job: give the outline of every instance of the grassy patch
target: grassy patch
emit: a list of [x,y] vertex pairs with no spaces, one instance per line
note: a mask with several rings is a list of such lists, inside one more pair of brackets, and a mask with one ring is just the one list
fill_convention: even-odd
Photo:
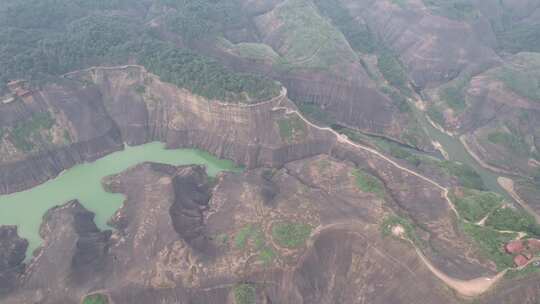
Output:
[[471,75],[465,74],[459,77],[448,85],[443,88],[439,91],[439,97],[446,105],[452,109],[457,112],[462,112],[467,107],[466,98],[464,91],[468,87],[471,80]]
[[404,69],[402,65],[397,56],[395,56],[392,52],[388,51],[382,51],[378,57],[377,65],[381,73],[384,77],[391,85],[400,89],[406,89],[408,80]]
[[460,226],[462,230],[476,242],[480,249],[483,255],[491,260],[496,264],[498,269],[501,270],[507,268],[513,267],[513,257],[505,252],[503,248],[505,244],[514,239],[518,235],[515,233],[502,233],[488,227],[481,227],[469,223],[461,222]]
[[443,161],[438,164],[447,174],[457,177],[460,185],[466,188],[481,190],[485,190],[485,186],[481,177],[471,166],[465,164],[449,161]]
[[363,144],[369,142],[375,145],[379,149],[389,154],[393,157],[405,160],[414,166],[419,166],[421,162],[421,157],[411,152],[404,148],[400,145],[395,142],[378,137],[373,136],[369,136],[347,128],[339,127],[335,125],[331,127],[338,133],[346,135],[351,141]]
[[316,104],[310,103],[300,102],[302,103],[296,103],[301,113],[313,120],[319,123],[328,124],[332,124],[333,120],[330,116],[331,114],[322,110],[320,106]]
[[510,89],[519,95],[527,98],[533,101],[540,102],[540,71],[530,70],[519,70],[512,68],[502,68],[498,73],[498,78]]
[[93,294],[95,295],[86,296],[83,301],[83,304],[107,304],[109,303],[107,298],[105,295],[99,294]]
[[72,139],[70,134],[68,130],[64,130],[63,135],[65,142],[68,144],[72,143]]
[[239,231],[235,236],[235,247],[238,249],[244,249],[249,239],[253,234],[256,228],[253,224],[248,224]]
[[461,89],[460,88],[452,87],[448,87],[443,89],[440,96],[443,101],[451,108],[456,111],[461,111],[465,109],[466,107],[465,97]]
[[256,289],[254,285],[252,284],[244,283],[235,286],[233,291],[234,293],[235,304],[255,304],[256,302]]
[[276,61],[279,59],[279,55],[269,46],[265,44],[253,43],[238,43],[235,49],[238,55],[242,57],[251,59],[260,60],[265,60]]
[[284,64],[289,65],[325,69],[337,63],[350,62],[354,61],[358,58],[350,47],[344,35],[333,26],[327,19],[320,16],[316,8],[310,1],[300,0],[286,0],[277,9],[277,13],[282,24],[280,31],[283,38],[286,52],[283,54]]
[[297,116],[295,116],[278,120],[279,131],[281,139],[288,142],[303,138],[306,134],[307,130],[305,123]]
[[391,89],[386,86],[381,87],[381,91],[389,97],[390,97],[393,102],[398,108],[401,113],[409,113],[412,111],[408,102],[406,98],[401,94],[395,90]]
[[529,155],[529,148],[527,143],[519,136],[515,134],[504,132],[496,131],[488,134],[487,138],[489,142],[494,143],[492,144],[500,145],[509,149],[512,151],[521,155]]
[[427,114],[431,120],[437,124],[442,127],[444,127],[446,123],[446,120],[443,113],[434,105],[430,105],[427,109]]
[[276,258],[276,254],[274,250],[272,248],[268,247],[265,247],[261,249],[259,253],[259,259],[266,265],[271,264],[274,260]]
[[501,24],[497,27],[496,32],[499,48],[514,53],[525,51],[536,52],[540,52],[540,26],[536,23],[528,24],[530,23],[516,23],[511,16],[510,18],[504,18],[507,19],[507,24]]
[[491,212],[501,205],[503,198],[498,194],[491,192],[485,192],[469,189],[462,189],[458,195],[455,190],[450,193],[450,198],[455,205],[460,215],[470,222],[477,222],[481,220]]
[[534,265],[534,264],[530,264],[524,268],[520,270],[512,270],[508,271],[505,275],[505,278],[510,279],[517,279],[527,277],[531,275],[536,274],[540,271],[540,267]]
[[[347,9],[344,8],[338,0],[315,0],[314,2],[323,16],[328,17],[337,28],[342,32],[353,49],[365,53],[372,53],[376,51],[379,46],[379,43],[376,37],[366,25],[356,22]],[[402,2],[406,0],[395,0],[393,1]]]
[[[277,255],[272,246],[268,245],[266,241],[265,235],[261,228],[257,225],[252,224],[248,224],[236,233],[234,240],[234,244],[237,249],[246,249],[247,243],[251,244],[253,251],[258,254],[258,259],[266,265],[272,263],[275,259]],[[225,240],[223,244],[227,245],[226,244],[229,238],[225,239],[220,239]],[[222,242],[221,241],[218,236],[218,243]]]
[[486,221],[486,225],[498,230],[504,230],[520,232],[525,232],[536,237],[540,237],[540,225],[536,224],[536,222],[533,216],[524,211],[509,207],[505,208],[500,208],[494,211]]
[[283,247],[288,248],[297,248],[303,246],[310,235],[312,228],[310,225],[302,223],[284,222],[279,222],[281,223],[274,224],[272,228],[272,235],[277,244]]
[[48,112],[39,113],[33,114],[29,120],[17,123],[11,132],[11,138],[15,147],[19,150],[29,152],[35,147],[32,141],[35,137],[39,136],[39,131],[49,129],[54,125],[55,122]]
[[263,60],[267,61],[276,62],[281,58],[270,46],[260,43],[250,43],[246,42],[234,44],[227,40],[222,38],[218,41],[223,47],[233,52],[238,56],[245,58],[256,60]]
[[393,157],[406,160],[408,163],[416,167],[420,165],[422,161],[420,157],[400,147],[396,144],[391,144],[389,150],[389,154]]
[[356,185],[360,190],[364,192],[373,193],[380,197],[384,196],[385,191],[384,186],[380,180],[364,171],[357,169],[353,171],[353,175],[355,178]]

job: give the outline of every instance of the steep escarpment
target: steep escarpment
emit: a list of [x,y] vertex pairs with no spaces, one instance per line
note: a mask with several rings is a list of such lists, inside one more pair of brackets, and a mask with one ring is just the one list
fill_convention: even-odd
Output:
[[[110,221],[117,229],[109,238],[109,233],[96,231],[90,214],[75,201],[48,211],[42,228],[45,244],[20,281],[23,286],[6,298],[5,303],[36,301],[43,303],[76,303],[87,294],[103,294],[116,303],[143,303],[181,299],[186,303],[213,302],[237,303],[244,291],[256,299],[282,303],[325,303],[332,301],[383,303],[408,303],[432,299],[428,303],[452,303],[457,302],[432,275],[409,243],[381,236],[380,230],[386,217],[393,213],[391,199],[371,189],[358,186],[353,163],[323,155],[289,163],[282,169],[254,169],[241,174],[221,173],[213,183],[209,181],[201,166],[178,167],[152,163],[144,163],[105,180],[104,184],[110,191],[123,193],[126,198],[124,205]],[[412,293],[415,286],[423,287]],[[63,286],[70,286],[68,293]]]
[[[404,64],[412,81],[419,87],[423,88],[446,82],[454,78],[463,71],[471,71],[478,70],[487,65],[492,65],[500,60],[492,48],[496,42],[495,36],[487,19],[477,15],[476,10],[473,4],[453,4],[442,1],[430,1],[412,0],[400,2],[390,1],[355,1],[339,0],[342,4],[359,22],[367,25],[368,29],[372,30],[375,37],[379,37],[385,45],[393,50],[399,57]],[[461,42],[456,45],[455,41]]]
[[[46,302],[55,303],[66,302],[70,303],[69,299],[81,293],[80,288],[90,284],[99,284],[101,277],[108,271],[105,267],[105,257],[108,250],[110,231],[100,232],[93,221],[94,214],[88,211],[77,201],[72,201],[61,206],[56,207],[48,211],[41,226],[40,232],[44,240],[44,244],[28,266],[23,275],[19,277],[17,282],[21,285],[5,303]],[[62,292],[50,294],[49,290],[62,290]]]
[[66,78],[16,102],[0,106],[3,128],[1,149],[3,158],[0,166],[1,182],[0,193],[9,193],[26,189],[56,176],[63,170],[81,162],[92,160],[122,148],[123,142],[133,145],[159,140],[167,143],[170,148],[199,148],[249,167],[262,166],[278,166],[284,162],[326,152],[334,139],[326,134],[301,123],[295,126],[295,116],[286,114],[283,106],[295,108],[287,98],[285,88],[279,97],[253,105],[223,103],[216,100],[209,100],[162,81],[139,66],[131,66],[124,68],[97,68],[69,74]]
[[120,127],[124,140],[130,144],[136,144],[153,140],[165,141],[170,148],[193,147],[203,149],[223,158],[231,159],[250,168],[263,165],[270,166],[278,166],[284,162],[327,151],[329,146],[334,139],[326,133],[312,128],[301,122],[296,126],[294,115],[287,115],[284,107],[294,107],[287,98],[287,90],[283,89],[280,96],[252,105],[224,103],[214,100],[209,100],[192,94],[185,90],[163,82],[140,67],[129,67],[125,69],[93,69],[76,76],[93,81],[103,94],[103,102],[112,118]]
[[[408,144],[430,150],[430,144],[421,130],[412,130],[415,118],[403,108],[403,104],[388,92],[382,93],[377,83],[359,55],[358,50],[351,47],[351,41],[347,39],[333,21],[323,16],[313,1],[295,0],[267,3],[265,13],[255,14],[251,17],[260,35],[258,39],[245,40],[236,43],[223,39],[219,40],[214,49],[206,47],[202,50],[217,57],[223,62],[237,70],[254,72],[270,76],[277,79],[287,87],[291,100],[301,105],[314,108],[324,116],[324,122],[330,124],[335,123],[368,132],[387,136]],[[260,3],[246,1],[244,5],[248,11],[255,10]],[[406,126],[404,131],[397,126]]]
[[[340,301],[348,303],[459,303],[460,299],[448,291],[447,282],[458,292],[480,294],[496,280],[492,276],[499,266],[502,244],[495,244],[492,252],[474,242],[464,229],[474,224],[463,221],[462,207],[447,200],[448,194],[442,186],[409,170],[375,151],[348,143],[346,138],[340,137],[329,153],[285,163],[281,168],[263,168],[249,169],[242,173],[223,173],[210,180],[201,166],[175,166],[152,163],[144,163],[103,180],[107,190],[125,195],[124,205],[109,222],[117,229],[112,233],[98,231],[92,221],[92,215],[74,201],[48,212],[41,230],[45,243],[22,276],[14,281],[21,286],[5,298],[6,303],[37,301],[43,303],[77,303],[88,294],[101,294],[116,303],[170,302],[181,299],[187,303],[218,302],[235,303],[247,293],[250,298],[278,303],[324,303]],[[297,140],[298,124],[293,122],[289,140]],[[499,296],[512,291],[512,286],[494,292]],[[476,225],[474,229],[492,229]],[[476,285],[476,279],[487,284]],[[467,286],[466,292],[458,286]]]
[[0,193],[9,193],[24,190],[43,182],[57,175],[63,170],[81,162],[94,160],[111,152],[121,149],[123,145],[119,130],[106,112],[105,108],[100,100],[100,93],[94,89],[71,84],[50,84],[40,91],[34,91],[12,103],[0,105]]
[[483,162],[496,170],[524,176],[535,176],[538,171],[540,136],[540,95],[538,85],[540,80],[539,67],[540,58],[538,53],[521,53],[510,57],[506,63],[473,77],[459,79],[429,93],[432,102],[427,111],[433,121],[451,131],[463,136],[463,140],[471,151]]
[[25,271],[25,264],[23,263],[25,256],[25,252],[28,245],[27,241],[18,237],[16,227],[8,226],[0,226],[0,300],[3,295],[10,291],[17,286],[17,278]]

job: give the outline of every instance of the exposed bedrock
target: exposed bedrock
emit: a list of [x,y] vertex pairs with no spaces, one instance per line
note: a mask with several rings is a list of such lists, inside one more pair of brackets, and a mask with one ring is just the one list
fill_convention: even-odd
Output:
[[108,271],[105,265],[109,244],[110,231],[100,231],[93,222],[94,214],[86,210],[78,201],[74,200],[63,205],[52,208],[44,216],[44,220],[39,232],[45,241],[19,280],[20,287],[5,303],[76,303],[73,299],[80,298],[88,285],[95,286],[101,284],[101,280]]
[[[109,223],[117,229],[112,234],[98,231],[92,221],[92,215],[76,202],[50,209],[41,228],[44,244],[20,280],[22,286],[5,298],[5,303],[78,303],[87,293],[98,292],[108,295],[116,304],[177,303],[234,303],[235,291],[241,283],[253,286],[258,303],[454,303],[460,302],[430,271],[410,244],[381,234],[381,223],[390,213],[408,214],[420,226],[428,226],[431,234],[417,230],[418,236],[427,241],[425,254],[441,270],[458,277],[474,277],[487,273],[482,264],[472,258],[476,255],[464,246],[468,243],[451,228],[452,214],[440,199],[440,193],[431,185],[399,171],[375,157],[352,151],[335,151],[336,157],[321,155],[287,163],[280,169],[254,169],[239,173],[221,173],[211,182],[201,166],[173,166],[146,162],[105,179],[104,183],[109,191],[125,195],[125,202]],[[369,173],[374,166],[381,169],[376,173],[389,193],[385,198],[358,187],[355,176],[355,163]],[[309,227],[309,233],[292,245],[285,245],[273,228],[284,223]],[[396,195],[400,187],[405,193],[401,196]],[[402,184],[410,185],[407,191],[403,190]],[[468,258],[460,258],[466,250]]]
[[291,275],[295,288],[295,294],[283,302],[290,303],[378,303],[382,304],[391,303],[458,303],[443,291],[436,281],[425,280],[429,276],[414,253],[410,251],[405,244],[394,241],[382,241],[370,235],[370,231],[342,229],[337,228],[324,231],[315,239],[312,248],[306,253],[297,267]]
[[17,228],[13,226],[0,226],[0,300],[3,295],[12,289],[17,286],[17,277],[22,274],[25,268],[25,264],[23,262],[25,258],[25,253],[29,243],[25,240],[20,238],[17,233]]
[[[261,166],[278,166],[288,161],[326,152],[333,139],[323,132],[308,128],[304,137],[291,141],[281,137],[277,120],[284,118],[284,111],[275,109],[281,107],[294,107],[287,98],[285,89],[279,97],[252,105],[228,104],[202,98],[168,83],[161,82],[158,78],[139,67],[131,67],[127,69],[94,69],[85,73],[81,73],[79,77],[92,79],[103,93],[103,100],[108,112],[121,129],[124,140],[130,144],[137,144],[153,140],[165,141],[170,148],[199,148],[223,158],[231,159],[250,168]],[[145,86],[145,94],[139,94],[133,89],[137,86]]]
[[53,121],[50,128],[45,127],[33,129],[29,134],[17,134],[13,130],[8,135],[11,141],[0,138],[0,194],[10,193],[25,190],[54,177],[64,170],[82,162],[94,160],[114,151],[121,149],[123,145],[119,130],[106,112],[100,97],[101,93],[94,88],[82,87],[78,84],[65,84],[50,85],[42,90],[26,97],[22,101],[0,107],[0,128],[20,128],[20,124],[26,124],[26,128],[31,128],[44,116]]
[[[167,83],[162,82],[155,76],[146,72],[142,67],[133,66],[125,68],[98,68],[72,73],[58,84],[51,85],[27,98],[22,102],[0,107],[0,117],[24,117],[19,120],[30,120],[35,113],[48,113],[55,123],[50,131],[40,130],[41,138],[50,138],[49,142],[34,144],[31,151],[24,151],[5,140],[0,147],[5,154],[0,163],[0,194],[10,193],[27,189],[56,176],[63,170],[85,161],[90,161],[122,148],[124,142],[133,145],[154,141],[164,141],[169,148],[199,148],[223,158],[234,160],[238,164],[251,168],[259,166],[279,166],[289,161],[327,152],[334,141],[333,135],[306,126],[302,126],[302,136],[284,138],[280,131],[279,120],[290,119],[283,107],[295,108],[287,98],[285,88],[281,96],[254,105],[226,104],[214,100],[210,101]],[[1,120],[2,127],[15,127],[17,119]],[[139,87],[144,87],[144,93],[137,93]]]
[[[407,5],[398,5],[389,0],[379,1],[361,0],[363,1],[339,0],[342,4],[360,24],[367,24],[383,42],[396,52],[406,67],[409,75],[416,85],[423,88],[439,84],[452,79],[464,71],[478,71],[486,67],[498,63],[500,59],[493,49],[496,43],[496,39],[488,19],[483,16],[470,20],[466,18],[462,20],[454,19],[435,13],[421,1],[408,1]],[[459,40],[459,44],[453,43]]]
[[[449,203],[443,196],[442,190],[426,180],[422,179],[396,167],[387,161],[363,151],[355,150],[343,145],[337,145],[332,152],[333,156],[339,159],[350,161],[376,175],[384,184],[391,197],[390,203],[393,209],[404,214],[422,228],[417,231],[420,237],[424,239],[426,246],[423,250],[428,254],[431,261],[440,269],[451,276],[462,279],[473,279],[479,274],[490,275],[495,272],[495,265],[483,257],[473,242],[469,240],[455,224],[455,214]],[[462,255],[465,251],[468,255]]]
[[384,135],[393,138],[398,138],[400,133],[396,128],[398,121],[403,122],[409,118],[399,112],[398,107],[389,98],[377,91],[373,82],[359,63],[351,63],[324,71],[305,69],[301,68],[283,71],[277,68],[273,68],[271,63],[239,57],[221,50],[216,49],[211,52],[213,56],[219,57],[222,62],[236,70],[269,75],[278,80],[288,89],[288,95],[294,102],[310,103],[319,105],[331,119],[341,124],[372,133]]

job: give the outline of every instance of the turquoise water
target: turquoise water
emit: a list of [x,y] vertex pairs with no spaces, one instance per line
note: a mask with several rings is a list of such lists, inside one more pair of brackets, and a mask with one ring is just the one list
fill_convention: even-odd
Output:
[[55,206],[63,204],[72,199],[77,199],[89,210],[96,214],[95,221],[97,226],[103,229],[109,228],[106,223],[115,212],[121,207],[124,195],[107,193],[101,185],[102,178],[113,174],[119,173],[132,166],[147,161],[164,163],[174,165],[201,164],[205,165],[210,176],[214,176],[221,171],[240,171],[231,161],[217,159],[208,153],[198,150],[189,149],[167,150],[163,143],[155,142],[133,147],[126,147],[125,150],[113,153],[94,162],[79,165],[67,170],[58,177],[43,184],[22,192],[0,196],[0,225],[17,225],[20,236],[28,240],[30,253],[40,245],[42,240],[39,234],[39,228],[42,222],[42,218],[46,211]]

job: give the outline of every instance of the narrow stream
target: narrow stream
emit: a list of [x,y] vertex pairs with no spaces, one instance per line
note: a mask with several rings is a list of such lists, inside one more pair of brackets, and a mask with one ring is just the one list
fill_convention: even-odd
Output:
[[458,138],[449,135],[434,127],[428,120],[423,112],[414,106],[411,106],[420,124],[431,139],[439,142],[443,148],[448,154],[450,160],[462,163],[471,166],[481,177],[487,189],[488,190],[500,194],[510,202],[514,202],[513,198],[497,183],[497,178],[504,175],[490,171],[479,164],[468,152]]

